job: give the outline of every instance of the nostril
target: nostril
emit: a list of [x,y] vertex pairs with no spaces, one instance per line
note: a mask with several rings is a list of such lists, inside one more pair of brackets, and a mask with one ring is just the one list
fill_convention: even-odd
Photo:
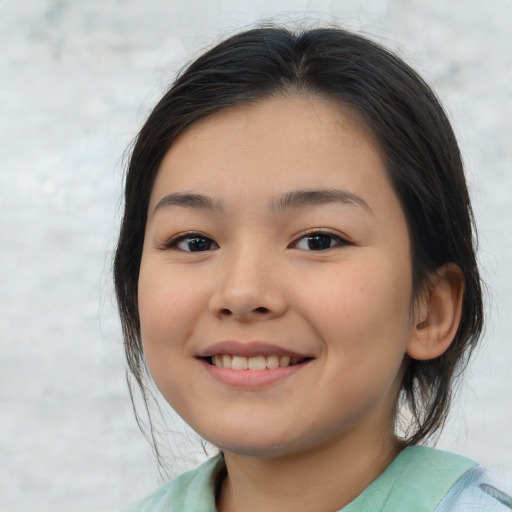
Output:
[[223,308],[222,310],[221,308],[220,314],[224,316],[228,316],[232,315],[232,312],[227,308]]
[[269,309],[264,307],[257,307],[259,308],[255,308],[254,311],[258,313],[268,313],[269,311]]

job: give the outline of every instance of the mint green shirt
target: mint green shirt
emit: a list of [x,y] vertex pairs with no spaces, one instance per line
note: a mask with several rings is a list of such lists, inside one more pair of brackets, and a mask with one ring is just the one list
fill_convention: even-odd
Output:
[[[466,503],[479,503],[478,508],[470,508],[478,512],[507,511],[512,509],[512,501],[507,504],[508,496],[492,486],[482,481],[483,470],[474,462],[461,456],[430,448],[416,446],[405,448],[393,461],[380,476],[376,479],[354,500],[338,512],[431,512],[444,510],[455,511],[468,509],[458,508],[458,503],[462,506]],[[215,504],[214,483],[217,472],[224,462],[219,454],[197,468],[182,475],[161,487],[146,498],[122,512],[216,512]]]

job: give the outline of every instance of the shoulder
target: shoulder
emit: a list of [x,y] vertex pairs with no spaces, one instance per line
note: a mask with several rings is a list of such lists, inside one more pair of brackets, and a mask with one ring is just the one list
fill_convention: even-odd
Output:
[[122,510],[121,512],[182,512],[186,510],[192,512],[215,512],[215,504],[214,481],[217,473],[222,464],[222,456],[219,455],[210,459],[194,470],[185,473],[165,484],[143,499],[130,507]]
[[434,501],[439,495],[435,512],[510,512],[512,508],[512,498],[498,484],[492,473],[488,471],[469,459],[452,453],[430,448],[415,446],[404,450],[401,462],[406,468],[412,469],[418,478],[429,483],[425,487],[431,494]]
[[470,470],[459,479],[440,503],[435,512],[510,512],[512,509],[512,498],[509,494],[502,490],[491,473],[479,466]]
[[451,453],[420,446],[410,446],[401,451],[381,475],[375,480],[352,502],[344,508],[342,512],[358,512],[362,510],[368,510],[384,512],[433,512],[443,498],[461,477],[478,464],[466,458]]
[[452,453],[420,446],[412,446],[404,449],[377,479],[373,482],[352,502],[342,509],[342,512],[358,512],[367,510],[385,512],[510,512],[512,508],[512,499],[492,482],[487,473],[474,461]]

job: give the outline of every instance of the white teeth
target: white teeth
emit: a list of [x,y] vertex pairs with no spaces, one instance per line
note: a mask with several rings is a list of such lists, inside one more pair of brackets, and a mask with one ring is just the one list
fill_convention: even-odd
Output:
[[222,367],[228,368],[232,368],[232,363],[233,359],[231,355],[225,354],[222,357]]
[[248,360],[246,357],[240,356],[233,356],[232,365],[232,369],[239,370],[244,369],[248,369]]
[[285,356],[280,357],[276,355],[247,357],[241,356],[232,356],[228,354],[212,355],[212,364],[217,367],[238,370],[257,370],[274,369],[280,367],[286,367],[297,364],[302,361],[302,358]]
[[262,370],[266,369],[266,361],[264,356],[255,356],[257,357],[252,357],[248,358],[248,368],[251,370]]
[[279,357],[276,355],[272,355],[267,357],[266,358],[266,367],[270,369],[274,369],[278,367],[279,367]]

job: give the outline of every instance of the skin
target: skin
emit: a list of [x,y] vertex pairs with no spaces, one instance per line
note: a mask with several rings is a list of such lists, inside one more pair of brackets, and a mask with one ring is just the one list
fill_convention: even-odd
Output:
[[[161,163],[151,196],[139,280],[139,305],[144,353],[153,379],[166,400],[200,435],[224,451],[228,474],[218,498],[218,511],[251,510],[281,511],[338,510],[351,501],[384,470],[399,451],[393,432],[393,421],[405,353],[426,359],[444,351],[450,342],[438,336],[433,326],[441,318],[447,338],[458,322],[456,312],[462,287],[449,269],[434,302],[437,317],[425,318],[429,305],[413,310],[409,231],[400,204],[388,180],[382,158],[362,124],[328,100],[311,96],[292,95],[225,110],[196,123],[175,142]],[[264,387],[242,388],[221,383],[205,370],[205,361],[197,357],[214,344],[229,339],[244,345],[260,340],[312,358],[293,374]],[[348,200],[301,201],[277,208],[277,199],[294,190],[339,190],[352,194]],[[210,206],[196,202],[164,200],[171,194],[198,194],[209,197]],[[321,232],[320,241],[333,245],[325,250],[311,250],[307,236]],[[207,250],[191,251],[190,237],[208,242]]]

